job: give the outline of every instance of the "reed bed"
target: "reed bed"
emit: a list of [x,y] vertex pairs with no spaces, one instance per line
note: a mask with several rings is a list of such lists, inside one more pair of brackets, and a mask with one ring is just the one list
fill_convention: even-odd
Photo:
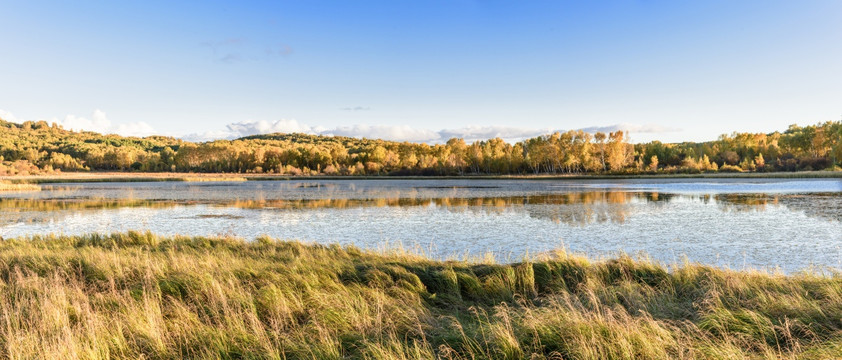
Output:
[[11,192],[18,191],[40,191],[41,189],[40,185],[25,183],[13,183],[4,181],[0,181],[0,191],[7,191]]
[[835,274],[800,274],[791,276],[724,270],[689,263],[673,268],[626,257],[596,262],[559,252],[544,261],[496,264],[456,261],[442,262],[407,253],[374,253],[351,247],[313,245],[263,238],[248,242],[236,238],[160,237],[149,233],[131,232],[108,235],[46,236],[0,241],[0,358],[123,359],[243,358],[254,359],[689,359],[826,359],[842,357],[842,278]]
[[177,178],[177,180],[187,182],[244,182],[249,180],[245,177],[223,176],[218,176],[214,177],[210,176],[203,176],[201,177],[185,177]]

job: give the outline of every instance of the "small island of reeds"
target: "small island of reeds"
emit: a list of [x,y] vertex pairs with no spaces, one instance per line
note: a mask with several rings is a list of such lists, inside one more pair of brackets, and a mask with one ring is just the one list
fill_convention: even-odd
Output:
[[190,177],[186,177],[176,178],[177,180],[187,182],[240,182],[249,181],[245,177],[237,176],[192,176]]
[[0,181],[0,191],[8,191],[12,192],[17,191],[40,191],[41,189],[39,185],[26,183],[15,183],[4,181]]

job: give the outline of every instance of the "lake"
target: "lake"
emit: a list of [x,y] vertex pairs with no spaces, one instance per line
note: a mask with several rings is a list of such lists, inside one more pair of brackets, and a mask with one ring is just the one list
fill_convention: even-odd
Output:
[[321,180],[214,182],[75,183],[42,185],[41,192],[0,193],[0,236],[8,239],[49,233],[70,235],[148,230],[161,235],[230,235],[253,239],[261,235],[319,243],[336,243],[370,249],[404,248],[440,259],[484,258],[491,255],[499,262],[517,261],[559,248],[597,258],[615,256],[622,251],[633,255],[646,254],[657,261],[673,263],[685,260],[736,269],[752,268],[779,269],[788,273],[816,267],[842,270],[842,180],[745,179],[577,180],[383,180]]

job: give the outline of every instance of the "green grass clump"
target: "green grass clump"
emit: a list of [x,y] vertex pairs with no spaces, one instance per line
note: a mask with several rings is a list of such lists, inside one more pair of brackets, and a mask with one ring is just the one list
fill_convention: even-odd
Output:
[[365,252],[358,249],[285,242],[263,237],[249,243],[235,238],[161,237],[149,233],[133,232],[119,234],[78,236],[44,236],[0,241],[0,358],[123,359],[241,358],[256,359],[524,359],[643,359],[842,358],[842,279],[837,275],[783,275],[723,270],[688,263],[670,270],[647,261],[623,257],[598,263],[563,254],[544,261],[499,265],[455,261],[439,262],[412,255]]

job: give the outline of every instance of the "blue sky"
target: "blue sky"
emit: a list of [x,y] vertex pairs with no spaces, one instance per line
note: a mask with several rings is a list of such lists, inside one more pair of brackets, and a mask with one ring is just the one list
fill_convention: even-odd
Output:
[[558,129],[627,129],[635,141],[710,140],[725,132],[783,130],[791,123],[810,124],[842,117],[842,1],[499,1],[356,1],[222,2],[0,1],[0,47],[0,117],[14,121],[45,119],[73,128],[141,135],[156,133],[196,139],[224,138],[262,132],[293,131],[436,142],[450,136],[520,138]]

